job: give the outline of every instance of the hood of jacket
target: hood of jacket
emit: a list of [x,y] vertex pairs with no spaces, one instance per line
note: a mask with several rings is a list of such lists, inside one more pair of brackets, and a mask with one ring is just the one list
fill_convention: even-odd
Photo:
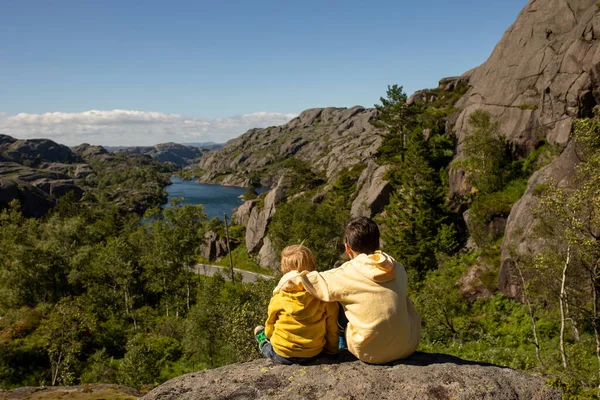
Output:
[[354,258],[350,262],[358,266],[359,272],[372,281],[380,283],[391,281],[396,278],[396,261],[390,256],[378,250],[374,253],[368,255],[363,253]]
[[278,287],[285,283],[285,290],[280,291],[279,295],[286,298],[288,300],[282,304],[284,304],[284,311],[298,320],[312,317],[318,310],[318,306],[319,300],[315,298],[304,289],[302,283],[294,283],[293,278],[301,274],[297,271],[293,270],[285,274],[280,280]]

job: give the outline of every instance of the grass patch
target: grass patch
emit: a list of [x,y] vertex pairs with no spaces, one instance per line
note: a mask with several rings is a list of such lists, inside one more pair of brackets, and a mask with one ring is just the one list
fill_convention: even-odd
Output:
[[[252,256],[248,254],[247,249],[245,245],[241,245],[235,249],[231,252],[233,263],[234,268],[263,274],[268,275],[273,275],[273,270],[269,268],[263,268],[256,262]],[[215,262],[215,264],[220,266],[229,267],[229,256],[225,256]]]
[[538,107],[537,105],[523,104],[519,107],[522,110],[530,110],[534,111],[538,109]]

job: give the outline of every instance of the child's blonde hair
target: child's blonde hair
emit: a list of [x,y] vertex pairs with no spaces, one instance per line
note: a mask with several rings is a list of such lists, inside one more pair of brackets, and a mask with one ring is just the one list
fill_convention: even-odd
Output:
[[308,248],[300,244],[301,245],[294,245],[288,246],[282,250],[281,257],[281,272],[284,274],[293,270],[302,271],[316,271],[317,267],[313,254]]

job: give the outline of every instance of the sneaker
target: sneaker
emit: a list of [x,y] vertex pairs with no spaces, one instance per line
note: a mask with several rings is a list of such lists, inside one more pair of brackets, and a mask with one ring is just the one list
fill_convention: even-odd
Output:
[[258,342],[259,350],[262,350],[263,345],[268,341],[268,339],[265,334],[264,330],[264,326],[257,326],[254,330],[254,334],[257,341]]

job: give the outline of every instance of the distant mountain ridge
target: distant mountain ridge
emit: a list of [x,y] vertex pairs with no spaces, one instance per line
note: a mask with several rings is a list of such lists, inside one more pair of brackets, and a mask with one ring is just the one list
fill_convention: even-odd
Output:
[[171,163],[179,167],[183,167],[198,162],[204,151],[205,153],[209,149],[201,149],[195,146],[179,144],[177,143],[170,142],[155,145],[153,146],[136,146],[132,147],[112,146],[107,147],[107,150],[111,152],[122,152],[132,154],[146,155],[159,161]]

